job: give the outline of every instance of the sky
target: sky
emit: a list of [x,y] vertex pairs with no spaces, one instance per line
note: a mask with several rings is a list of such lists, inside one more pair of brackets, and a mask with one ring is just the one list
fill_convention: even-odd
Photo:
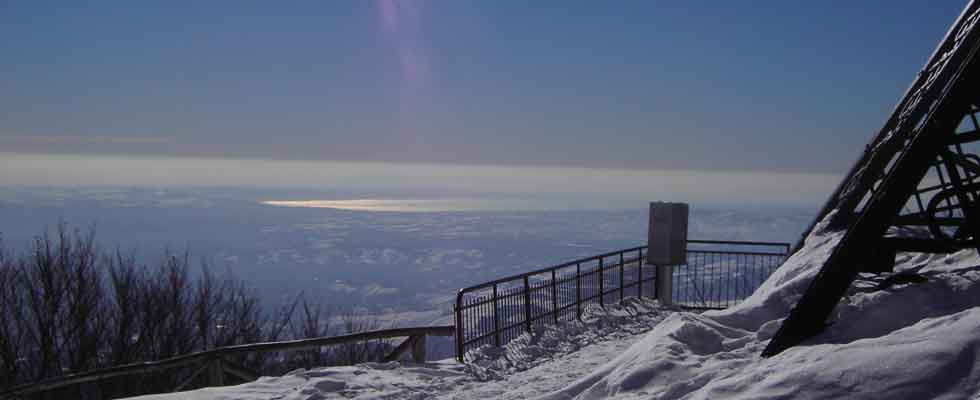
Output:
[[330,1],[264,2],[2,1],[0,9],[0,152],[8,154],[65,153],[144,157],[177,156],[306,160],[568,166],[574,167],[837,173],[844,172],[879,127],[962,7],[963,1],[720,2],[716,1],[480,1],[341,0]]

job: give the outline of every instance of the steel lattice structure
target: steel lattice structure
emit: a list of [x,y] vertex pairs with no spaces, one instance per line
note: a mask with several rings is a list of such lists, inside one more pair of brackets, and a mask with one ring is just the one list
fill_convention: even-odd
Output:
[[980,248],[980,140],[980,67],[977,54],[980,43],[979,0],[970,0],[884,125],[826,203],[803,237],[809,236],[818,222],[828,219],[827,229],[845,231],[841,239],[825,261],[821,269],[763,353],[764,357],[774,355],[818,333],[824,328],[831,313],[860,272],[882,273],[892,271],[896,252],[905,251],[935,253],[950,252],[969,247]]

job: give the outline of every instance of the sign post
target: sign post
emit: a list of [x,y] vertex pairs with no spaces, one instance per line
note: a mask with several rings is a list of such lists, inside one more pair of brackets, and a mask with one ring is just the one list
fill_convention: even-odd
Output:
[[656,295],[661,304],[668,305],[673,304],[672,272],[673,266],[686,264],[686,249],[689,209],[687,203],[650,202],[648,238],[648,251],[645,264],[656,266]]

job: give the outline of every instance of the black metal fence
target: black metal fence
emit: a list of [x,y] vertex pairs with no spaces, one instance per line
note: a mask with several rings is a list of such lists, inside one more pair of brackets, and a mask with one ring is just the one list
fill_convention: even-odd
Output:
[[785,259],[789,251],[789,243],[753,242],[735,242],[691,240],[688,244],[686,265],[672,267],[672,303],[683,307],[701,309],[723,309],[736,304],[753,293]]
[[[589,304],[605,305],[618,302],[627,297],[656,297],[657,279],[655,266],[645,264],[646,246],[641,246],[585,258],[461,289],[458,293],[455,306],[457,358],[462,361],[467,350],[486,345],[500,346],[539,325],[579,319],[585,306]],[[787,243],[688,240],[688,264],[673,267],[671,299],[681,307],[704,309],[727,307],[746,297],[780,265],[790,248]]]

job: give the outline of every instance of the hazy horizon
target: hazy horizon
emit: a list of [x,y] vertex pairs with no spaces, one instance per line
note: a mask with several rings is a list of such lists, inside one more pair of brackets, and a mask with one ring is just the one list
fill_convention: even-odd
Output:
[[[678,201],[715,204],[816,205],[832,190],[839,177],[833,174],[724,171],[655,170],[564,167],[491,166],[408,163],[373,163],[314,161],[288,161],[217,158],[99,156],[0,153],[0,186],[31,187],[240,188],[280,190],[301,189],[311,193],[329,193],[330,197],[280,198],[265,197],[265,201],[353,200],[362,199],[425,199],[494,198],[501,199],[580,200],[574,208],[588,208],[587,200],[612,202],[617,209],[651,201]],[[554,207],[566,209],[570,206],[559,201]]]

